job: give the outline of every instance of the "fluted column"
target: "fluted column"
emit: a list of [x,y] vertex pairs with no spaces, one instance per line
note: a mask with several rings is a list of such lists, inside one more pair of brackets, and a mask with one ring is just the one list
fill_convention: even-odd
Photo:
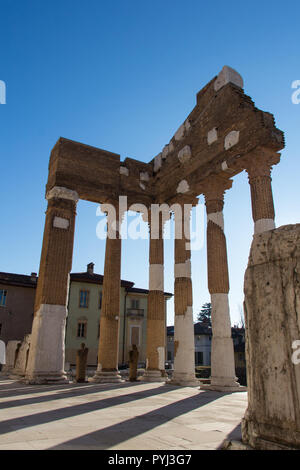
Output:
[[175,216],[175,254],[174,277],[175,277],[174,288],[175,315],[174,322],[174,370],[172,378],[169,383],[176,385],[187,386],[199,386],[199,382],[195,376],[195,355],[194,334],[193,311],[191,268],[190,233],[190,209],[187,214],[184,210],[184,204],[182,204],[182,217]]
[[150,231],[149,252],[149,288],[147,318],[147,338],[146,361],[146,370],[142,380],[151,382],[166,381],[165,362],[165,329],[166,321],[164,291],[164,253],[163,230],[163,225],[162,214],[160,213],[157,220],[149,220]]
[[61,187],[54,187],[45,195],[48,201],[38,281],[35,301],[34,316],[31,337],[31,344],[25,381],[32,384],[63,382],[67,380],[64,370],[64,351],[65,327],[67,312],[67,302],[69,283],[69,274],[71,270],[72,262],[76,207],[78,196],[77,192]]
[[254,234],[261,233],[275,228],[275,215],[271,182],[271,175],[272,165],[277,164],[280,158],[279,154],[270,151],[266,149],[260,149],[253,152],[243,159],[243,163],[248,175],[251,192],[252,214],[254,222]]
[[121,240],[119,231],[118,212],[118,206],[116,202],[112,206],[116,211],[108,212],[107,219],[108,228],[107,232],[105,258],[102,305],[100,320],[100,335],[98,353],[98,365],[96,373],[92,380],[93,382],[102,383],[122,382],[118,369],[119,334],[120,316],[121,254]]
[[227,255],[226,241],[224,230],[223,205],[224,192],[231,187],[232,181],[216,176],[212,176],[207,179],[203,185],[207,215],[207,258],[208,280],[208,288],[211,295],[212,316],[211,376],[211,381],[210,385],[201,385],[201,388],[223,391],[233,391],[240,390],[240,386],[235,375],[235,367],[233,341],[231,334],[231,327],[228,297],[229,287],[229,281]]

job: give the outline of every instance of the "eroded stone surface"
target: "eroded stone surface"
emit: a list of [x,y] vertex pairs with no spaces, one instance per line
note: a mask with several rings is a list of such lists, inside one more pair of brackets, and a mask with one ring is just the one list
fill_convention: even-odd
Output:
[[177,188],[177,193],[185,193],[189,191],[189,185],[186,180],[182,180],[179,184]]
[[214,83],[214,88],[216,92],[228,83],[232,83],[240,87],[241,88],[243,88],[244,84],[243,83],[243,79],[239,73],[235,70],[232,68],[228,66],[224,66]]
[[157,155],[154,159],[154,172],[157,172],[160,168],[162,164],[162,155],[161,153]]
[[292,343],[300,338],[300,224],[282,227],[256,235],[253,240],[244,285],[247,349],[246,347],[247,379],[249,394],[249,406],[243,422],[243,440],[252,446],[260,449],[289,447],[300,448],[300,364],[293,363],[292,358],[293,351]]
[[239,131],[234,130],[230,132],[230,133],[226,135],[224,145],[225,150],[227,150],[235,145],[239,142]]
[[129,171],[128,168],[121,166],[119,170],[121,175],[127,176],[129,175]]
[[218,129],[214,128],[210,130],[207,135],[207,139],[208,145],[210,145],[218,139],[217,130]]
[[178,153],[178,158],[182,164],[183,164],[189,161],[192,155],[191,149],[190,146],[187,145],[181,149]]

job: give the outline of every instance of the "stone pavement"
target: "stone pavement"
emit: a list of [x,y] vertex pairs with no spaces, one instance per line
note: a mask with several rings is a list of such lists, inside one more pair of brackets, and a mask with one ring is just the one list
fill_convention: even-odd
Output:
[[201,391],[197,388],[179,387],[157,383],[90,384],[82,384],[29,386],[1,377],[0,382],[0,450],[79,449],[140,450],[195,450],[218,449],[225,439],[240,439],[240,423],[247,405],[247,391],[230,394],[208,391]]

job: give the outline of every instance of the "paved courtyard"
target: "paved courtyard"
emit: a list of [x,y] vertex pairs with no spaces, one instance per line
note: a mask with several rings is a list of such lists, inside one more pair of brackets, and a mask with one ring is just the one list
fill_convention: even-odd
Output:
[[193,450],[218,449],[226,438],[240,439],[240,423],[247,405],[247,392],[227,394],[217,392],[201,391],[196,388],[167,386],[157,383],[126,383],[115,385],[79,384],[44,386],[29,386],[1,377],[0,382],[0,450],[80,449],[137,450]]

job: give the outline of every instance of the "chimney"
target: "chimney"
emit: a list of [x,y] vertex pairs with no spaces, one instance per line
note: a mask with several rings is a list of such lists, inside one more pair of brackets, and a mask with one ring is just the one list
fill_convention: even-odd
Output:
[[31,274],[31,281],[36,282],[37,280],[37,273],[33,272]]
[[87,267],[87,272],[90,274],[94,274],[94,262],[93,264],[92,262],[88,264]]

